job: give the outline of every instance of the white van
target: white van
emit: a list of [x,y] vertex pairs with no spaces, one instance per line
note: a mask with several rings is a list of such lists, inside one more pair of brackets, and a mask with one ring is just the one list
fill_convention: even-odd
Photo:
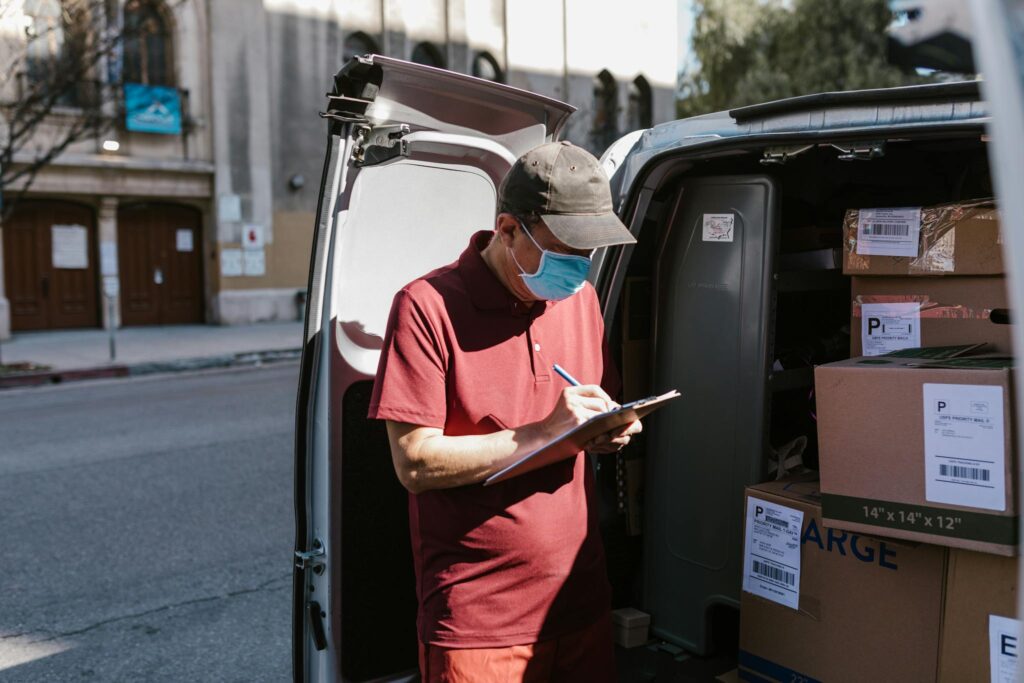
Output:
[[[744,487],[768,479],[774,452],[806,436],[805,464],[814,466],[813,365],[849,356],[850,282],[825,249],[812,259],[788,253],[795,229],[840,225],[847,207],[927,205],[997,195],[1003,211],[1012,300],[1021,288],[1012,275],[1024,266],[1023,197],[1005,191],[1020,184],[1024,128],[1021,73],[1008,66],[1009,44],[992,37],[983,57],[996,98],[981,99],[977,82],[811,95],[668,123],[626,136],[603,155],[621,217],[639,241],[596,253],[590,277],[601,299],[609,341],[624,374],[626,400],[678,387],[684,397],[646,420],[644,434],[620,456],[596,461],[603,534],[616,607],[634,606],[652,615],[651,637],[665,644],[669,665],[653,663],[634,653],[619,653],[623,680],[652,680],[652,667],[674,666],[695,676],[682,652],[700,654],[703,664],[736,651]],[[326,113],[329,128],[310,278],[297,414],[295,475],[294,676],[297,682],[416,680],[415,600],[406,495],[394,474],[384,424],[365,418],[392,297],[408,281],[456,258],[473,232],[493,225],[497,184],[519,154],[558,137],[573,107],[529,92],[437,69],[373,55],[353,60],[338,73]],[[705,215],[732,215],[727,241],[706,239]],[[991,134],[1017,152],[994,154],[989,139],[993,107],[1006,110]],[[1024,34],[1021,10],[1005,5],[1019,41]],[[1003,174],[994,189],[990,167]]]

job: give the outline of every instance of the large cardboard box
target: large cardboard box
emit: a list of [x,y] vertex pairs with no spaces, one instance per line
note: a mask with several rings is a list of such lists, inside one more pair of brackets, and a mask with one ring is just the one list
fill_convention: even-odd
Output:
[[894,356],[850,359],[815,368],[816,413],[818,418],[819,464],[825,525],[841,529],[1008,555],[1015,554],[1018,522],[1010,360],[979,357],[936,361]]
[[[1007,667],[1015,667],[1019,652],[1019,624],[1013,623],[1017,613],[1018,559],[961,550],[952,550],[949,555],[939,661],[938,683],[961,683],[967,681],[1004,681]],[[993,657],[997,666],[992,670]]]
[[[990,199],[911,209],[852,209],[847,211],[844,220],[843,272],[848,275],[869,276],[999,275],[1004,272],[998,213]],[[894,252],[905,251],[905,255],[889,255]]]
[[1010,325],[993,322],[992,315],[994,310],[1007,308],[1006,282],[1002,277],[909,278],[905,277],[853,277],[851,285],[851,356],[878,355],[897,349],[979,343],[987,343],[989,350],[1008,353],[1012,351]]
[[[746,507],[767,509],[768,526],[791,522],[793,512],[803,514],[799,529],[799,567],[780,576],[787,578],[796,573],[796,608],[780,604],[788,591],[784,590],[774,600],[749,592],[748,576],[764,577],[764,566],[754,567],[761,549],[746,544],[740,618],[740,681],[826,681],[830,683],[874,681],[934,681],[936,675],[946,549],[937,546],[880,539],[827,528],[823,525],[817,482],[795,478],[748,487]],[[786,590],[792,585],[776,580],[773,584]],[[754,523],[748,513],[748,536]]]

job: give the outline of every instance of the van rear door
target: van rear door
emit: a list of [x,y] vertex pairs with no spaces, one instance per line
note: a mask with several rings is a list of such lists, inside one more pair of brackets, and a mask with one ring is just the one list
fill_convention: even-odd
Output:
[[[1019,310],[1024,298],[1024,195],[1019,191],[1024,175],[1024,159],[1019,152],[1024,146],[1024,3],[1020,0],[974,0],[971,5],[974,34],[985,38],[974,42],[975,59],[984,78],[981,83],[982,91],[992,110],[992,117],[988,125],[992,138],[991,167],[1002,219],[1006,226],[1004,254],[1007,263],[1010,301]],[[1024,329],[1018,324],[1013,326],[1014,356],[1024,359]],[[1024,405],[1024,383],[1018,383],[1015,396],[1018,406]],[[1019,409],[1016,427],[1019,434],[1024,428],[1022,414]],[[1018,614],[1024,604],[1024,597],[1018,597]],[[1024,581],[1024,568],[1017,580]]]
[[414,582],[408,535],[406,494],[395,478],[383,425],[365,418],[393,294],[409,280],[455,260],[474,231],[493,227],[497,184],[515,159],[530,148],[556,138],[573,108],[563,103],[503,85],[382,56],[352,59],[338,74],[324,115],[329,124],[309,280],[307,311],[296,419],[295,480],[296,530],[293,593],[293,665],[295,681],[408,680],[415,677],[416,657]]

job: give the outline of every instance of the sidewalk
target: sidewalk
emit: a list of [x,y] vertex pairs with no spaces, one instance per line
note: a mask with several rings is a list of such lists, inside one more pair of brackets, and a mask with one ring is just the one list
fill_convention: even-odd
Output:
[[[116,360],[110,361],[108,331],[97,329],[15,333],[11,339],[0,343],[3,365],[8,366],[8,372],[0,372],[0,387],[47,383],[101,376],[107,377],[222,366],[298,357],[302,343],[303,324],[299,322],[275,322],[235,326],[193,325],[124,328],[116,331]],[[10,366],[21,363],[44,367],[39,371],[11,372]]]

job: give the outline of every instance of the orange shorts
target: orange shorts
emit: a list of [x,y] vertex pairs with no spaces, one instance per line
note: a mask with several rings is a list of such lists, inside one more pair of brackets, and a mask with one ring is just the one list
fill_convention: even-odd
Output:
[[613,646],[610,613],[591,626],[555,639],[529,644],[498,648],[456,649],[419,643],[419,665],[423,683],[539,683],[543,682],[572,683],[613,683],[617,680]]

